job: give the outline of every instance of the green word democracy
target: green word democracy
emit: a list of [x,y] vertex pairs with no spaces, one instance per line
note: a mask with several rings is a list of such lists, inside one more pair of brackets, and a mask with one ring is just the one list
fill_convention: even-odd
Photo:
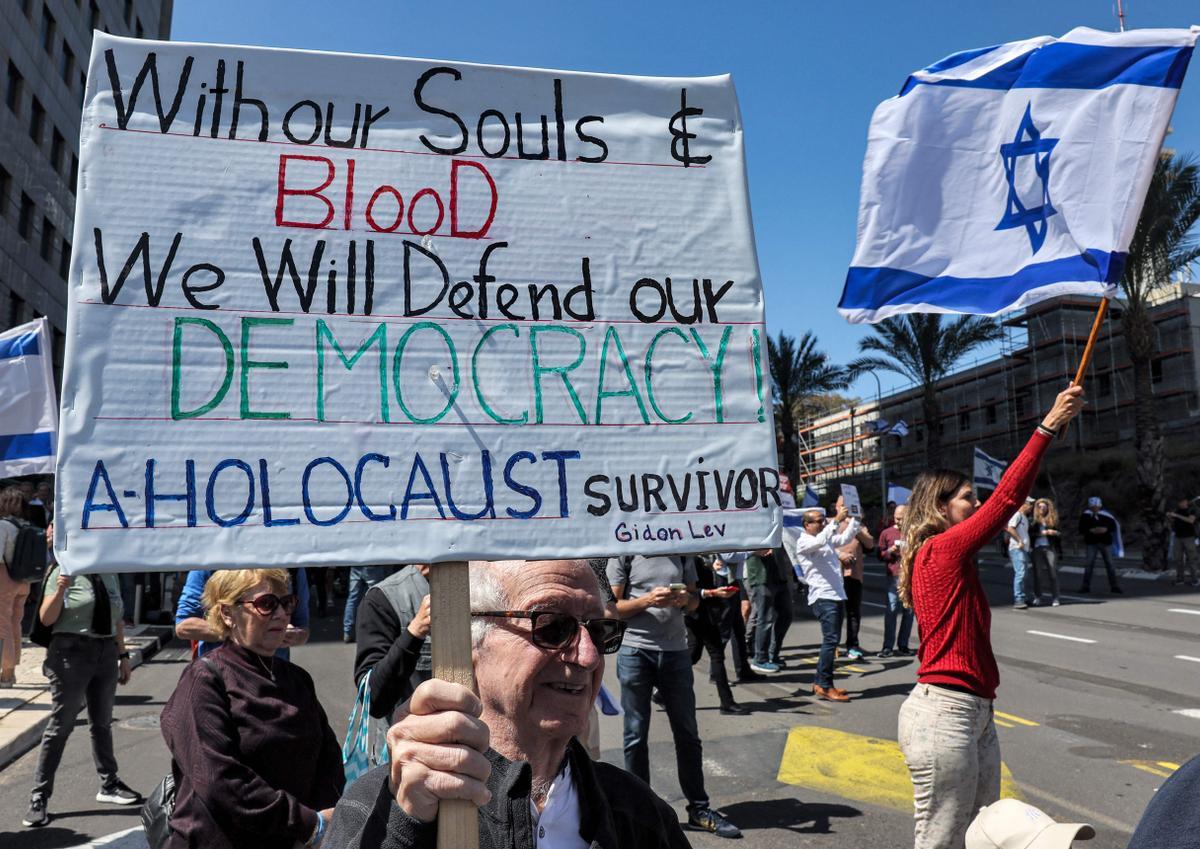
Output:
[[[617,398],[644,423],[684,424],[696,417],[695,409],[682,409],[684,396],[695,403],[696,393],[673,392],[665,410],[661,385],[656,395],[655,363],[670,346],[672,364],[692,362],[711,390],[716,424],[726,421],[728,386],[724,373],[734,327],[713,328],[707,339],[695,328],[666,327],[654,333],[642,356],[632,357],[616,325],[607,326],[597,354],[598,366],[594,386],[581,368],[589,354],[589,338],[575,327],[558,324],[505,322],[488,326],[467,350],[439,323],[425,320],[400,327],[379,322],[350,355],[324,319],[315,319],[310,335],[296,339],[296,319],[243,316],[237,334],[231,334],[208,318],[190,316],[174,318],[171,378],[171,415],[174,421],[202,417],[223,404],[238,379],[239,419],[285,419],[310,416],[314,406],[316,421],[326,421],[327,398],[356,366],[378,383],[378,421],[434,424],[446,418],[464,396],[473,395],[481,411],[494,423],[509,425],[543,424],[547,421],[545,391],[560,384],[579,424],[601,424]],[[313,397],[313,406],[297,410],[266,410],[253,407],[249,381],[256,371],[259,382],[294,366],[313,371],[312,396],[288,394],[294,400]],[[480,372],[489,362],[494,372],[497,360],[518,370],[528,363],[532,396],[522,410],[510,392],[491,392]],[[213,386],[213,367],[197,362],[196,353],[203,350],[224,364],[219,383],[210,396],[197,404],[195,385]],[[748,328],[758,403],[761,409],[763,386],[758,327]],[[437,409],[414,410],[414,396],[422,389],[427,403],[430,379],[438,385]],[[299,354],[297,361],[278,359],[281,350]],[[427,367],[448,362],[448,375]],[[261,351],[271,351],[274,359],[262,359]],[[419,338],[421,351],[409,348]],[[291,335],[281,345],[280,332]],[[553,356],[546,346],[555,345]]]

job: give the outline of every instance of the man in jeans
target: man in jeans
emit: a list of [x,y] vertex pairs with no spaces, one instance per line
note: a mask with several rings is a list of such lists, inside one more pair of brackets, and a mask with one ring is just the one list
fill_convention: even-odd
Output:
[[762,549],[754,552],[745,562],[745,583],[750,594],[755,622],[752,632],[753,655],[750,661],[750,669],[757,674],[769,674],[777,672],[784,667],[780,653],[784,637],[793,619],[789,565],[782,549]]
[[1029,517],[1032,513],[1034,498],[1027,498],[1025,502],[1009,521],[1006,531],[1008,538],[1008,551],[1014,574],[1014,609],[1026,609],[1025,588],[1026,575],[1031,565],[1031,550],[1029,530]]
[[838,525],[849,517],[849,512],[839,497],[835,519],[827,522],[823,510],[808,510],[803,517],[803,527],[795,545],[795,554],[808,588],[808,604],[821,624],[822,642],[813,688],[814,694],[820,698],[838,702],[850,701],[847,691],[835,687],[833,678],[835,657],[841,634],[846,596],[843,583],[841,562],[836,549],[849,543],[858,534],[860,524],[857,518],[851,518],[844,531],[838,533]]
[[1177,508],[1168,512],[1166,517],[1170,518],[1176,564],[1176,577],[1174,584],[1179,586],[1184,584],[1189,570],[1191,574],[1190,584],[1196,587],[1198,574],[1197,563],[1197,517],[1187,496],[1178,499]]
[[606,572],[616,601],[618,615],[629,622],[616,662],[624,715],[624,753],[626,770],[649,784],[648,734],[652,710],[651,696],[656,687],[662,698],[674,739],[679,783],[687,801],[688,825],[729,838],[741,837],[741,831],[710,805],[704,782],[701,741],[698,734],[691,654],[688,648],[684,612],[698,608],[697,574],[691,557],[648,557],[610,558]]
[[[903,606],[898,593],[898,578],[903,549],[903,535],[902,524],[907,509],[905,505],[897,505],[894,511],[892,523],[881,532],[877,552],[887,571],[886,582],[886,606],[884,616],[884,630],[883,647],[878,656],[885,658],[895,655],[910,657],[913,653],[909,646],[913,620],[913,611]],[[898,646],[896,642],[898,616],[900,620]]]
[[1087,509],[1080,518],[1078,529],[1080,535],[1086,543],[1087,557],[1083,581],[1078,593],[1088,593],[1097,556],[1103,557],[1111,593],[1122,594],[1110,553],[1117,530],[1116,520],[1103,508],[1102,499],[1094,496],[1088,499]]

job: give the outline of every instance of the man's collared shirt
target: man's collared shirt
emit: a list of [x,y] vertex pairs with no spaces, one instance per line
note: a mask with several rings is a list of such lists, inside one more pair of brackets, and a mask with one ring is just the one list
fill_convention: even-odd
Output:
[[539,849],[588,849],[589,845],[580,835],[581,822],[579,797],[572,778],[570,764],[566,762],[563,769],[550,787],[543,810],[539,813],[531,798],[530,807],[534,822],[535,844]]
[[798,566],[802,569],[804,580],[808,587],[807,601],[810,606],[819,600],[846,601],[841,562],[835,549],[845,545],[855,537],[860,527],[859,521],[852,518],[844,531],[839,535],[836,522],[830,521],[821,531],[814,535],[802,531],[795,542],[795,554]]

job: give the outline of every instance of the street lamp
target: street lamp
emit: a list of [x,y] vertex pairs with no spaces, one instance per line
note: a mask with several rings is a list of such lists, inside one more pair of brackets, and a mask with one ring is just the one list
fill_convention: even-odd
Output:
[[[887,494],[887,482],[885,464],[885,448],[887,431],[885,430],[879,433],[879,455],[881,490],[881,510],[886,516]],[[881,383],[874,370],[864,370],[873,377],[877,386],[877,420],[882,414],[882,400]]]

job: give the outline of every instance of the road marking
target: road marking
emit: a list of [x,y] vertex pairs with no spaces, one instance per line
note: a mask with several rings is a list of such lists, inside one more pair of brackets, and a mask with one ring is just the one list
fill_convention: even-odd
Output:
[[1163,762],[1161,761],[1156,763],[1160,766],[1173,771],[1177,770],[1181,768],[1179,764],[1168,762]]
[[867,670],[861,668],[856,666],[848,665],[844,665],[840,668],[847,671],[859,673],[865,673]]
[[1017,726],[1001,719],[994,718],[993,720],[995,724],[1005,728],[1014,728]]
[[1134,760],[1122,760],[1120,762],[1153,775],[1164,778],[1169,778],[1171,774],[1172,770],[1164,771],[1157,762]]
[[1039,726],[1039,723],[1014,715],[1000,711],[994,711],[995,716],[1011,722],[1030,727],[1035,727]]
[[1173,712],[1191,718],[1200,719],[1200,709],[1181,709]]
[[1026,630],[1028,634],[1041,636],[1086,644],[1095,644],[1095,640],[1076,637],[1037,630]]
[[1168,612],[1196,615],[1200,615],[1200,609],[1186,609],[1172,608]]
[[888,605],[883,604],[864,600],[861,603],[868,606],[884,609],[887,609]]
[[1178,659],[1187,661],[1200,663],[1200,658],[1184,655],[1176,655],[1174,659]]
[[[851,800],[876,804],[911,814],[913,809],[913,788],[905,761],[897,742],[814,726],[801,726],[792,729],[788,736],[777,778],[782,783],[830,793]],[[1021,798],[1018,786],[1007,766],[1001,764],[1001,795],[1006,798]]]

